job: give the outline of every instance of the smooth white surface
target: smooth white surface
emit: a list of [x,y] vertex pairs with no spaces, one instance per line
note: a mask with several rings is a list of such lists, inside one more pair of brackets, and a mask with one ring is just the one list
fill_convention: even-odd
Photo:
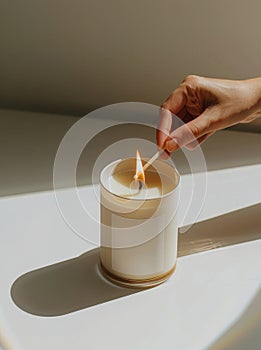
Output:
[[[226,330],[241,315],[261,286],[260,270],[261,258],[261,241],[255,241],[179,258],[176,272],[168,282],[156,288],[117,299],[59,317],[42,317],[29,314],[18,308],[11,299],[10,289],[14,281],[20,276],[29,271],[77,256],[93,247],[73,233],[63,220],[58,209],[52,192],[39,193],[2,198],[0,202],[1,219],[0,224],[1,245],[0,264],[0,342],[4,343],[4,337],[8,345],[6,349],[22,350],[85,349],[99,350],[104,348],[113,349],[139,350],[177,349],[200,350],[205,349]],[[208,189],[205,204],[199,218],[203,219],[260,202],[260,165],[209,172]],[[88,228],[98,233],[98,224],[90,220]],[[98,204],[94,202],[94,212],[99,210]],[[89,188],[85,187],[80,190],[88,194]],[[184,176],[183,181],[189,181]],[[184,190],[183,197],[187,196]]]

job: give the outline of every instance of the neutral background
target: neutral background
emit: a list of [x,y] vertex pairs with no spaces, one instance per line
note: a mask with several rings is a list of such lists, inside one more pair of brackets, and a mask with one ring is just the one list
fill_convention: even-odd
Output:
[[[0,41],[1,45],[0,66],[0,108],[17,109],[67,114],[82,116],[94,109],[104,105],[125,101],[139,101],[160,104],[171,91],[189,74],[236,79],[243,79],[261,75],[261,47],[260,42],[261,24],[260,20],[261,4],[259,0],[240,1],[236,0],[179,0],[109,0],[73,0],[37,0],[12,1],[2,0],[0,6]],[[256,122],[255,130],[261,130],[261,122]]]
[[[73,0],[1,0],[0,5],[0,152],[1,167],[0,197],[30,192],[52,189],[52,174],[54,158],[61,139],[77,119],[71,116],[81,116],[96,108],[109,104],[127,101],[139,101],[160,105],[167,95],[189,74],[195,74],[220,78],[241,79],[261,76],[261,47],[260,43],[261,23],[260,19],[261,7],[260,0]],[[260,134],[222,131],[209,139],[202,147],[210,170],[249,166],[260,163]],[[213,349],[253,349],[256,343],[260,343],[259,320],[254,317],[260,308],[260,293],[242,318],[223,338],[219,339]],[[17,222],[13,222],[19,229],[19,242],[30,232],[29,228],[40,223],[32,217],[21,229]],[[250,125],[243,125],[244,130],[261,131],[261,119]],[[53,240],[53,221],[45,220],[46,225]],[[48,240],[48,251],[57,254],[55,246],[51,248]],[[52,209],[39,213],[47,218]],[[247,336],[238,338],[238,334],[246,335],[242,330],[247,330]],[[82,180],[86,181],[86,172],[82,171]],[[245,181],[250,181],[250,169]],[[33,235],[39,245],[38,235]],[[230,339],[237,340],[231,345]],[[34,211],[40,210],[36,205]],[[3,198],[8,201],[13,198]],[[30,253],[35,254],[31,248]]]

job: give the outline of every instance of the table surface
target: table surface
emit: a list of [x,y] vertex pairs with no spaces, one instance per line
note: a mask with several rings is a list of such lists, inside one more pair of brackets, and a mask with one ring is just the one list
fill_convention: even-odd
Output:
[[[84,240],[72,231],[61,215],[53,191],[38,192],[0,198],[0,210],[1,216],[0,227],[1,251],[0,260],[0,343],[4,349],[26,350],[85,349],[99,350],[104,348],[134,350],[159,349],[198,350],[207,349],[227,332],[247,310],[260,290],[261,282],[260,266],[261,262],[261,240],[256,240],[190,255],[179,257],[175,274],[165,283],[153,289],[142,291],[130,290],[114,286],[102,279],[97,270],[98,247]],[[197,220],[201,221],[258,203],[261,197],[260,178],[261,164],[256,164],[211,171],[208,175],[208,185],[205,203]],[[89,218],[86,227],[98,236],[99,224]],[[79,189],[83,197],[91,196],[92,187],[84,186]],[[191,180],[190,175],[184,175],[182,180],[185,185]],[[97,202],[93,201],[93,210],[98,215],[99,207]],[[254,310],[250,320],[255,319],[257,310]],[[70,195],[71,189],[59,190]],[[183,197],[187,195],[184,188]]]

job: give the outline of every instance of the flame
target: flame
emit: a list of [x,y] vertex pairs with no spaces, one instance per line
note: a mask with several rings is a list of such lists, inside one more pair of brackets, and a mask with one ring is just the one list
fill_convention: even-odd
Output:
[[134,177],[135,180],[140,180],[144,182],[145,184],[145,176],[142,163],[141,157],[138,149],[137,148],[136,155],[136,173]]

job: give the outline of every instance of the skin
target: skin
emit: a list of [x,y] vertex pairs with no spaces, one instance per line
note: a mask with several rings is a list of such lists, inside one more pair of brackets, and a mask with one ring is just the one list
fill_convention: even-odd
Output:
[[[157,133],[157,143],[160,149],[165,149],[168,154],[184,146],[189,149],[193,149],[203,142],[216,131],[240,123],[248,123],[261,116],[261,78],[250,79],[246,80],[228,80],[207,78],[193,75],[186,77],[179,87],[171,93],[162,105]],[[181,120],[186,124],[176,127],[171,113],[175,114]]]

